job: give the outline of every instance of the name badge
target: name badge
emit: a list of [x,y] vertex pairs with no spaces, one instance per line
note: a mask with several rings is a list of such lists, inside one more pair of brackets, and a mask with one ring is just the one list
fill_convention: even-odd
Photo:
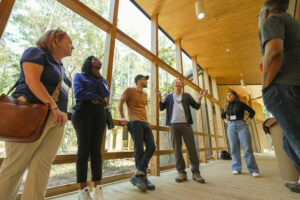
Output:
[[69,89],[70,89],[68,85],[63,81],[61,87],[67,94],[69,93]]
[[236,118],[237,120],[236,115],[231,115],[230,118],[230,120],[236,120]]

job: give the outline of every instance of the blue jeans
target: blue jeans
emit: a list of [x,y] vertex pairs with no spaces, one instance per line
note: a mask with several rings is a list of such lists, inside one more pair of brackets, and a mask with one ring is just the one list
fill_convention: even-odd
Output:
[[284,85],[276,84],[272,84],[263,90],[263,97],[264,103],[268,111],[271,112],[276,119],[278,123],[283,130],[283,147],[287,154],[292,160],[299,174],[300,172],[300,86]]
[[244,154],[244,158],[248,169],[251,174],[254,173],[258,173],[259,171],[258,167],[257,166],[253,152],[250,133],[249,132],[247,124],[244,120],[238,120],[236,121],[230,121],[228,125],[228,134],[229,142],[231,147],[232,159],[232,170],[235,170],[241,172],[242,168],[241,158],[240,153],[240,145],[242,146]]

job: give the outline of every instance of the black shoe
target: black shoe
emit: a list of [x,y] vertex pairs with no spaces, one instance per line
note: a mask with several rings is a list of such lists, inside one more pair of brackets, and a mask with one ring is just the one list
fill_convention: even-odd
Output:
[[148,190],[155,190],[155,185],[153,185],[148,179],[146,175],[145,180],[145,182]]
[[300,183],[293,184],[287,183],[284,185],[292,191],[298,193],[300,193]]
[[130,178],[130,182],[134,185],[136,185],[141,191],[145,192],[147,190],[147,186],[145,180],[145,176],[137,176],[135,175]]

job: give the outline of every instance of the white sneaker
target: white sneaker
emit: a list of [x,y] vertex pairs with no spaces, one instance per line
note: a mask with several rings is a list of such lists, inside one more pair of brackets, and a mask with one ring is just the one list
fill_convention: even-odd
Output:
[[90,190],[88,186],[86,187],[81,190],[79,190],[78,200],[92,200],[91,196],[90,195]]
[[102,191],[102,187],[99,185],[98,185],[92,190],[94,190],[93,195],[93,200],[104,200]]
[[261,176],[260,175],[260,174],[255,172],[251,174],[253,175],[252,176],[256,178]]
[[241,173],[239,171],[235,170],[233,170],[232,173],[234,175],[239,175]]

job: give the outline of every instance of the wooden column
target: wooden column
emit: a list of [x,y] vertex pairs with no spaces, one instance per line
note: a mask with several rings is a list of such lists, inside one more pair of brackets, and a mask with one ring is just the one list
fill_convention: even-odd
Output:
[[[158,101],[158,97],[156,94],[156,90],[159,86],[158,80],[159,78],[158,73],[159,69],[158,62],[159,58],[158,57],[158,14],[156,14],[151,17],[151,51],[156,57],[156,61],[153,63],[152,61],[150,80],[151,78],[151,100],[152,98],[151,105],[151,124],[154,125],[159,125],[159,112]],[[160,149],[160,137],[159,130],[154,130],[156,131],[153,131],[154,136],[156,145],[156,150],[157,154],[153,156],[151,160],[150,173],[151,175],[158,176],[160,175],[160,157],[159,153]]]
[[296,19],[299,20],[300,20],[300,0],[297,0],[296,9]]
[[[225,133],[225,129],[223,121],[221,117],[221,110],[219,104],[214,103],[215,107],[216,116],[217,128],[216,135],[220,135],[223,136],[223,137],[220,142],[220,146],[223,147],[227,147],[226,137]],[[213,77],[212,80],[212,85],[213,95],[215,99],[219,101],[219,95],[218,93],[216,80]]]
[[176,67],[177,71],[181,73],[182,75],[183,73],[183,67],[182,56],[182,52],[181,41],[180,39],[175,41],[176,51]]
[[0,40],[1,38],[7,23],[12,10],[15,2],[15,0],[2,0],[0,4]]
[[[256,135],[257,139],[257,141],[259,148],[260,154],[262,151],[261,142],[260,137],[258,131],[256,120],[255,116],[254,115],[253,119],[250,120],[253,120],[255,128]],[[249,98],[249,105],[253,110],[252,99],[252,98],[250,94],[248,98]]]
[[[213,110],[212,103],[210,99],[206,98],[207,106],[208,110],[209,126],[210,130],[210,134],[216,136],[216,133],[214,125],[213,116]],[[206,90],[208,90],[209,94],[212,94],[212,91],[210,87],[209,80],[209,76],[207,72],[205,70],[204,72],[204,85]],[[211,140],[212,148],[217,148],[217,137],[212,137],[210,138]],[[214,159],[218,159],[218,150],[212,150]]]
[[[198,132],[203,133],[204,133],[203,122],[202,111],[202,107],[200,107],[200,109],[196,111],[196,121],[198,129]],[[193,77],[193,81],[198,87],[199,85],[198,75],[197,62],[197,57],[193,57],[192,59]],[[198,135],[198,138],[199,148],[205,148],[205,142],[204,135]],[[206,156],[206,152],[205,151],[201,151],[200,154],[200,161],[203,162],[207,162]],[[196,96],[199,95],[197,92],[195,92]],[[201,102],[200,103],[201,105]]]
[[[107,33],[105,48],[104,60],[103,63],[103,69],[102,74],[107,80],[108,85],[111,90],[112,73],[113,69],[113,67],[115,44],[116,33],[117,25],[117,21],[119,4],[119,0],[111,0],[110,8],[109,13],[109,17],[113,24],[110,33]],[[104,133],[102,143],[102,147],[101,152],[104,153],[105,149],[106,133],[107,129]],[[109,104],[110,100],[108,97],[108,102]],[[103,166],[103,159],[102,161],[102,168]]]
[[118,12],[119,4],[119,0],[112,0],[110,1],[109,20],[112,21],[112,28],[108,34],[107,32],[106,40],[104,56],[103,67],[103,71],[102,73],[104,77],[106,77],[109,87],[111,87],[112,74],[113,68],[114,54],[115,48],[115,44],[117,25]]
[[[182,53],[181,40],[179,39],[175,41],[176,53],[176,69],[181,75],[181,77],[179,78],[183,79],[183,70]],[[187,169],[189,166],[189,162],[188,153],[183,153],[183,155],[186,165]],[[187,149],[186,146],[185,142],[183,140],[183,149]],[[184,87],[183,90],[184,92]]]

